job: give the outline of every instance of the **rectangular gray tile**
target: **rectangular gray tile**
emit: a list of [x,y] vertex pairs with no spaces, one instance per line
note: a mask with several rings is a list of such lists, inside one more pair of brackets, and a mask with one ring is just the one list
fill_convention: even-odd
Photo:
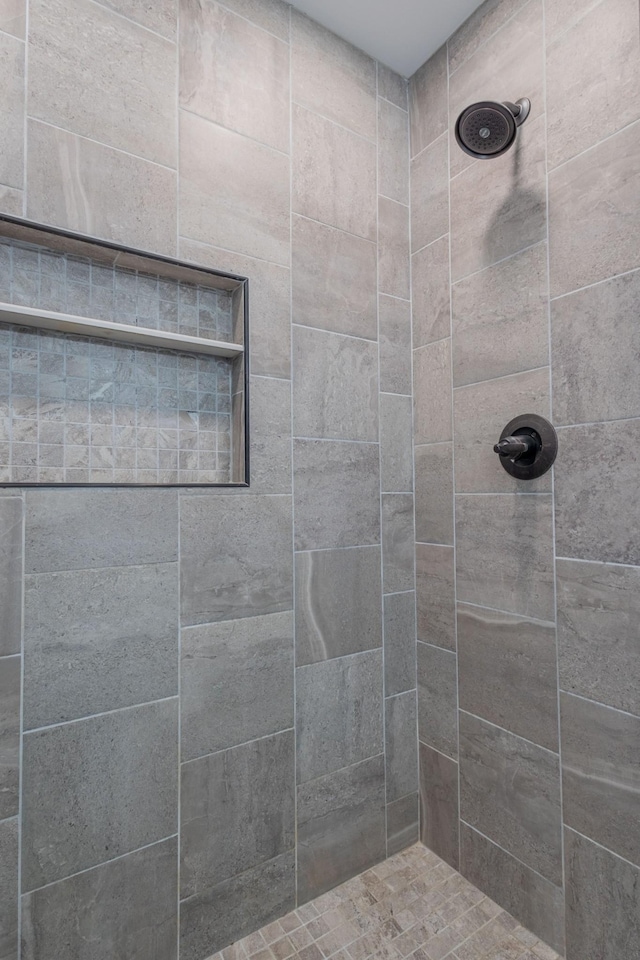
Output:
[[177,956],[176,930],[177,924],[177,840],[172,838],[25,895],[23,902],[22,956],[27,960],[83,960],[110,960],[117,956],[134,956],[140,960],[174,960]]
[[298,903],[301,904],[327,891],[385,858],[384,761],[381,755],[298,787]]
[[386,805],[387,824],[387,856],[391,857],[397,853],[417,843],[419,839],[419,796],[416,792]]
[[23,498],[8,496],[0,498],[0,608],[1,612],[0,647],[0,656],[19,653],[21,649],[22,597],[23,529]]
[[405,395],[410,395],[412,391],[411,370],[411,304],[407,301],[380,294],[379,306],[380,391]]
[[377,340],[376,283],[377,258],[375,243],[323,224],[295,215],[292,219],[292,306],[294,323]]
[[171,40],[175,39],[177,31],[177,10],[173,0],[160,0],[152,6],[141,5],[135,0],[100,0],[102,5],[110,8]]
[[287,4],[283,4],[280,0],[226,0],[225,6],[229,9],[244,17],[263,29],[273,34],[283,40],[289,40],[289,9]]
[[24,40],[26,33],[26,0],[3,0],[0,4],[0,29],[6,33]]
[[178,560],[178,503],[176,490],[76,489],[71,497],[66,490],[29,490],[26,496],[26,525],[25,570],[26,574],[162,563]]
[[384,99],[378,99],[378,193],[400,203],[409,204],[409,169],[408,116],[405,109],[401,109]]
[[449,53],[449,66],[451,72],[459,68],[475,51],[479,46],[497,31],[525,4],[528,0],[486,0],[462,25],[449,39],[448,43]]
[[450,364],[451,342],[449,338],[414,350],[413,357],[414,397],[414,443],[419,444],[435,443],[452,440],[451,385],[451,368]]
[[[379,457],[377,444],[295,440],[294,447],[295,548],[301,550],[380,543],[379,483]],[[341,490],[340,498],[336,497],[336,490]]]
[[383,752],[383,684],[381,651],[371,651],[297,668],[296,674],[297,774],[298,784],[310,781]]
[[250,469],[251,491],[255,494],[292,494],[291,443],[291,385],[289,381],[266,377],[251,377],[250,384],[251,414],[250,437]]
[[420,742],[419,746],[420,766],[420,837],[422,843],[457,870],[459,865],[458,775],[458,763]]
[[457,595],[459,600],[518,614],[533,619],[552,621],[555,612],[553,564],[552,503],[549,495],[504,495],[460,496],[456,496]]
[[563,693],[561,699],[563,810],[565,824],[580,833],[586,835],[626,859],[640,865],[640,814],[637,801],[638,759],[638,745],[640,741],[640,718],[590,701]]
[[562,852],[560,794],[560,773],[558,756],[466,713],[460,711],[460,816],[466,822],[556,885],[562,883]]
[[381,63],[377,62],[378,78],[378,95],[400,107],[407,111],[407,80]]
[[417,660],[418,703],[418,731],[420,740],[455,760],[458,754],[457,666],[456,654],[418,641]]
[[26,734],[23,748],[23,891],[29,891],[174,834],[177,829],[178,714],[177,699],[155,703]]
[[413,689],[416,685],[416,600],[414,592],[384,596],[384,648],[385,692],[388,697]]
[[414,522],[414,503],[412,494],[382,494],[383,592],[392,593],[415,589]]
[[390,394],[380,394],[380,443],[381,465],[381,490],[388,492],[398,492],[411,491],[413,487],[412,439],[412,397]]
[[373,342],[300,326],[293,326],[293,347],[294,369],[293,385],[294,435],[305,438],[376,441],[378,437],[378,345]]
[[564,900],[562,888],[551,883],[465,824],[460,823],[461,861],[460,870],[463,875],[528,929],[554,949],[563,954],[564,942]]
[[555,624],[528,620],[512,615],[461,604],[458,609],[458,642],[459,702],[461,708],[551,750],[558,750],[557,668]]
[[437,443],[424,446],[416,446],[414,451],[415,467],[416,538],[417,542],[436,544],[453,544],[453,443]]
[[413,319],[413,342],[414,348],[449,337],[451,329],[450,304],[449,249],[449,234],[433,242],[412,256],[412,297]]
[[447,44],[444,45],[412,75],[409,85],[409,106],[411,137],[411,155],[413,158],[448,129],[448,89]]
[[0,181],[9,187],[24,188],[24,163],[25,85],[24,81],[25,71],[25,44],[14,37],[3,33],[0,37],[0,73],[2,96],[1,102],[3,116],[5,119],[3,141],[0,150]]
[[640,639],[637,628],[640,617],[640,569],[559,559],[557,563],[557,585],[559,676],[561,689],[640,715]]
[[381,552],[378,546],[296,553],[295,559],[296,633],[296,662],[297,666],[373,649],[382,646],[381,599]]
[[412,213],[411,234],[411,251],[415,252],[447,233],[449,229],[449,168],[447,135],[444,134],[426,148],[411,161],[411,209]]
[[385,739],[386,801],[390,803],[417,791],[418,783],[417,722],[417,712],[416,691],[410,691],[393,697],[387,698],[385,702]]
[[18,880],[19,858],[19,823],[17,818],[0,821],[0,957],[4,960],[15,960],[18,955],[18,905],[19,897]]
[[455,585],[454,550],[452,546],[434,545],[417,543],[416,548],[417,633],[418,639],[430,644],[455,651]]
[[185,761],[270,735],[293,726],[293,614],[288,612],[215,624],[183,628],[181,642],[181,760]]
[[410,284],[409,207],[380,196],[378,202],[378,288],[381,293],[409,300],[411,295]]
[[236,497],[205,495],[181,497],[181,616],[183,625],[239,619],[284,611],[292,608],[291,497]]
[[181,899],[201,895],[221,881],[230,878],[286,852],[294,844],[294,733],[288,731],[182,764],[181,775]]

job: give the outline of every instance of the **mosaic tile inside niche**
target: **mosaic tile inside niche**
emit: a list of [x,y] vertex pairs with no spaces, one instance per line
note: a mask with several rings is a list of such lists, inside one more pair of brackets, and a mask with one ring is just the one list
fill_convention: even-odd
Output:
[[154,274],[105,265],[93,260],[57,252],[44,247],[0,237],[0,301],[102,320],[148,327],[180,334],[230,342],[232,338],[232,300],[229,291],[213,289],[206,286],[171,280]]

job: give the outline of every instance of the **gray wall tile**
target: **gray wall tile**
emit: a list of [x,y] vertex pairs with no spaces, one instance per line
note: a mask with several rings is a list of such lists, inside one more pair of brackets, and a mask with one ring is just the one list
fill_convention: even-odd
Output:
[[185,899],[202,894],[221,881],[240,874],[260,863],[272,860],[292,847],[294,842],[294,733],[288,731],[182,764],[181,778],[181,897]]
[[384,760],[381,755],[298,787],[298,903],[303,903],[321,894],[385,858]]
[[455,653],[419,642],[417,654],[418,710],[418,732],[420,741],[428,744],[440,752],[456,760],[458,755],[457,667]]
[[1,102],[3,118],[3,142],[0,148],[0,182],[10,187],[24,188],[24,133],[25,85],[24,81],[25,71],[25,44],[19,40],[3,33],[0,39],[0,73],[2,96]]
[[640,569],[559,559],[557,565],[559,676],[561,687],[567,691],[640,715],[640,639],[637,628],[640,617]]
[[617,960],[623,956],[636,959],[640,942],[640,870],[570,830],[565,829],[565,847],[567,902],[566,930],[567,938],[567,960]]
[[181,496],[181,616],[183,625],[238,619],[283,611],[292,608],[291,499],[287,497],[250,497],[204,496]]
[[447,45],[445,44],[412,75],[409,85],[409,98],[411,145],[411,155],[413,158],[448,129],[448,90]]
[[419,639],[433,645],[448,649],[455,650],[455,582],[454,547],[417,543],[416,548],[417,633]]
[[378,99],[378,192],[382,195],[404,204],[409,204],[409,169],[408,116],[406,110],[398,108],[386,100]]
[[448,144],[447,135],[442,135],[411,161],[411,204],[412,212],[411,235],[411,250],[415,252],[447,233],[449,229]]
[[23,500],[19,497],[8,496],[0,498],[0,657],[21,652],[22,601],[23,525]]
[[416,792],[418,785],[417,718],[416,691],[409,692],[385,699],[385,749],[386,771],[386,798],[389,803]]
[[225,6],[254,23],[258,26],[283,40],[289,40],[289,8],[279,0],[226,0]]
[[25,960],[83,960],[110,960],[117,956],[131,956],[133,950],[137,960],[174,960],[177,956],[176,930],[177,918],[177,840],[172,838],[25,895],[23,902],[22,952]]
[[460,815],[462,819],[558,886],[562,881],[562,870],[559,761],[556,755],[461,711],[460,716]]
[[417,446],[414,453],[415,465],[416,541],[434,544],[438,543],[453,544],[453,443],[437,443],[424,446]]
[[296,672],[297,776],[298,783],[309,781],[381,753],[383,748],[382,683],[382,651],[370,651],[298,668]]
[[383,592],[392,593],[415,589],[414,528],[414,503],[412,494],[382,494]]
[[396,492],[413,491],[413,466],[411,454],[412,448],[412,398],[408,396],[400,396],[392,394],[380,394],[380,442],[381,464],[381,490],[388,492]]
[[562,887],[556,886],[494,844],[463,822],[460,826],[461,854],[461,873],[538,937],[562,954],[564,947],[564,899]]
[[143,25],[170,39],[174,39],[177,32],[177,10],[175,4],[172,0],[160,0],[152,6],[142,6],[135,0],[101,0],[102,4]]
[[21,39],[25,39],[26,29],[26,0],[3,0],[0,9],[0,27],[4,33],[10,34]]
[[[379,459],[378,448],[375,444],[296,440],[294,444],[294,500],[296,521],[295,532],[295,547],[299,550],[380,543],[379,486]],[[342,493],[336,498],[336,489]]]
[[458,775],[458,764],[424,744],[419,743],[420,769],[420,836],[422,843],[457,870],[459,865]]
[[416,792],[408,796],[388,804],[386,809],[387,825],[387,855],[392,856],[419,841],[419,796]]
[[414,442],[421,445],[452,440],[451,389],[451,340],[445,339],[414,350],[413,357],[414,392]]
[[2,185],[0,188],[0,208],[2,212],[14,216],[21,216],[23,212],[23,206],[24,202],[23,195],[23,190],[15,189]]
[[294,325],[293,336],[294,377],[293,382],[294,435],[306,438],[322,437],[334,439],[376,441],[378,437],[378,346],[372,342]]
[[399,594],[388,595],[384,597],[384,670],[385,692],[388,697],[416,688],[416,600],[414,592]]
[[26,734],[24,738],[23,775],[23,891],[31,890],[174,834],[177,828],[178,709],[177,698]]
[[0,821],[0,957],[4,960],[15,960],[18,954],[18,902],[19,898],[18,881],[19,839],[19,823],[17,818]]
[[461,709],[480,717],[551,750],[558,750],[557,664],[555,624],[535,621],[461,604],[458,609],[458,629],[459,701]]
[[376,648],[382,646],[381,599],[381,552],[378,546],[297,553],[295,558],[296,630],[296,664],[299,666]]
[[198,626],[183,629],[181,641],[181,760],[185,761],[276,733],[293,726],[293,613],[278,613],[272,615]]
[[291,385],[289,381],[266,377],[251,377],[250,386],[251,414],[250,433],[250,470],[251,492],[259,494],[291,494],[292,488],[291,443]]
[[448,43],[449,57],[449,68],[452,72],[462,65],[474,52],[478,47],[498,30],[525,4],[528,0],[487,0],[475,11],[449,39]]
[[378,204],[378,288],[380,292],[399,298],[410,299],[409,224],[409,207],[383,197],[379,197]]
[[407,110],[407,80],[381,63],[379,61],[377,65],[378,71],[378,96],[386,99],[405,110]]
[[640,812],[637,799],[638,747],[640,740],[640,718],[562,692],[561,701],[563,808],[565,824],[636,864],[640,864]]
[[413,348],[448,337],[451,332],[449,266],[449,235],[433,242],[412,256]]
[[412,395],[411,371],[411,304],[407,301],[380,294],[379,302],[380,391],[405,395]]

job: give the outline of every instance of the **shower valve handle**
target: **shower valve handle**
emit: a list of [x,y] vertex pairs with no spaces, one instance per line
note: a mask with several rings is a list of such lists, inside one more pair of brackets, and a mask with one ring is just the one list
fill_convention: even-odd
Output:
[[521,457],[533,452],[537,445],[534,437],[524,435],[518,436],[510,436],[503,439],[494,446],[494,452],[498,453],[501,457],[508,457],[513,460],[517,460]]

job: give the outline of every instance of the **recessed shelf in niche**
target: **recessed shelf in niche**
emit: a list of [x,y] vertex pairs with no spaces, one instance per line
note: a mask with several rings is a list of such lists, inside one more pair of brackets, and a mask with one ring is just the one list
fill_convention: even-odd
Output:
[[6,216],[0,216],[0,484],[4,486],[62,485],[245,486],[249,483],[248,440],[248,279],[194,264],[159,256]]

